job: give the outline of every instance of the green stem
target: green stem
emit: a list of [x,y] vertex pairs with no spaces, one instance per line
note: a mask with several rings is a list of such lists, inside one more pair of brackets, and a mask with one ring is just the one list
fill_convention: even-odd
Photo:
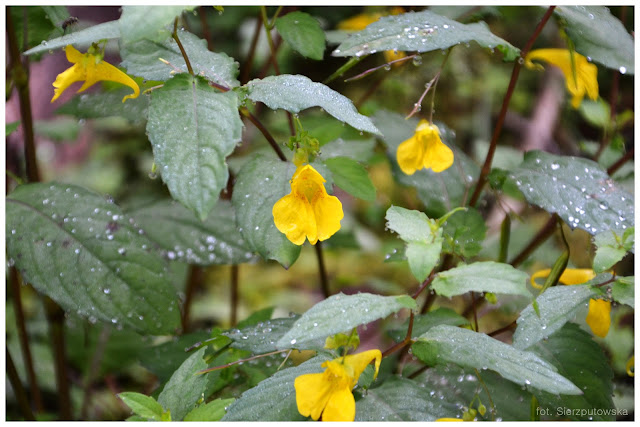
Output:
[[12,298],[16,319],[16,324],[23,357],[23,361],[26,368],[29,386],[34,403],[37,412],[43,413],[43,406],[41,394],[35,373],[32,356],[29,343],[24,314],[22,306],[21,287],[18,276],[18,272],[15,267],[11,267],[9,274],[9,280],[13,296]]
[[178,17],[176,17],[174,21],[174,27],[172,35],[172,38],[175,40],[184,59],[189,73],[193,76],[195,75],[191,65],[187,54],[178,36],[177,29],[178,21]]
[[[35,421],[35,418],[29,404],[29,400],[22,384],[8,349],[6,347],[6,372],[21,410],[25,419],[29,421]],[[8,17],[9,12],[7,14]]]
[[476,368],[475,370],[476,376],[483,387],[488,397],[491,409],[492,421],[495,421],[495,406],[488,388],[482,379],[480,374],[478,370]]
[[498,262],[503,263],[507,262],[508,254],[508,250],[510,239],[511,219],[508,213],[507,213],[501,225],[500,244],[499,251]]
[[524,59],[554,11],[555,6],[550,6],[541,20],[538,24],[534,32],[521,52],[520,57],[515,63],[513,68],[511,77],[495,127],[487,154],[473,194],[469,203],[470,206],[475,206],[479,198],[490,171],[493,158],[511,98],[512,97],[519,74]]
[[321,242],[319,240],[314,246],[318,263],[319,275],[320,282],[321,288],[324,298],[328,298],[331,294],[329,286],[323,254]]

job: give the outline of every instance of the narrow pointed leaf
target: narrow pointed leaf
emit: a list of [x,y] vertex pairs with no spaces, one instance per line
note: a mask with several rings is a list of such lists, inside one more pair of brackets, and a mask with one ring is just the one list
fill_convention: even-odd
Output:
[[580,390],[570,381],[557,373],[557,369],[552,365],[531,352],[519,350],[484,334],[461,328],[445,325],[438,325],[419,337],[418,343],[425,342],[429,345],[435,345],[437,352],[436,360],[438,364],[450,362],[460,366],[474,368],[479,370],[490,369],[495,371],[507,379],[517,384],[530,386],[550,393],[571,394],[581,394]]
[[371,201],[375,200],[376,194],[376,190],[372,183],[366,170],[360,163],[347,157],[336,157],[325,160],[324,162],[331,172],[333,176],[334,183],[341,188],[353,196],[367,201]]
[[197,402],[202,396],[206,390],[207,386],[207,379],[206,375],[197,374],[197,372],[207,368],[207,364],[203,359],[207,347],[203,347],[188,358],[172,376],[164,387],[158,397],[158,401],[164,408],[169,410],[173,421],[179,421],[195,407]]
[[505,60],[512,61],[519,55],[519,50],[506,41],[493,34],[484,22],[469,24],[463,24],[426,10],[417,13],[411,12],[399,15],[382,17],[377,21],[369,25],[363,30],[351,35],[333,52],[333,56],[361,56],[387,50],[411,51],[426,52],[446,49],[453,46],[474,41],[483,47],[500,50],[503,54]]
[[248,96],[252,101],[261,102],[273,109],[283,109],[293,113],[297,113],[305,109],[313,107],[320,107],[337,119],[350,125],[359,130],[379,134],[378,130],[373,124],[369,118],[359,113],[353,104],[351,100],[323,84],[315,82],[302,75],[286,75],[270,76],[263,79],[257,79],[247,82]]
[[[173,198],[192,210],[201,220],[205,219],[217,201],[221,190],[226,186],[228,175],[228,168],[225,160],[241,139],[242,124],[237,109],[237,98],[234,92],[220,93],[210,87],[204,79],[181,73],[165,83],[164,87],[154,91],[151,98],[147,128],[147,133],[153,147],[154,158],[159,171]],[[176,120],[176,114],[180,114],[180,120]]]
[[294,11],[276,19],[275,26],[282,38],[296,51],[306,57],[316,60],[322,60],[325,48],[325,36],[318,21],[310,15],[306,13],[298,11]]
[[65,47],[70,44],[78,48],[87,46],[102,39],[112,39],[120,37],[120,26],[118,21],[110,21],[89,27],[85,29],[79,30],[45,42],[24,52],[24,55],[30,55],[42,52]]
[[193,9],[195,6],[166,6],[149,5],[145,6],[122,6],[122,14],[119,20],[120,31],[124,42],[128,43],[145,38],[154,41],[163,41],[170,35],[173,28],[174,19],[184,11]]
[[119,207],[95,193],[77,186],[52,183],[48,184],[29,184],[18,187],[6,200],[6,219],[7,251],[10,259],[21,272],[26,282],[30,283],[40,292],[50,297],[68,311],[77,313],[93,322],[97,320],[134,329],[142,333],[163,334],[172,333],[179,325],[179,311],[175,292],[168,278],[165,261],[161,258],[154,244],[135,223],[133,219],[126,216]]
[[247,246],[264,258],[275,260],[287,268],[294,263],[300,253],[301,247],[293,244],[275,226],[272,210],[275,203],[291,191],[289,182],[295,171],[295,165],[277,160],[271,160],[258,156],[245,164],[238,174],[234,188],[232,203],[236,211],[238,230],[241,234]]
[[460,266],[437,274],[432,284],[432,288],[438,294],[449,298],[456,295],[461,295],[471,291],[478,292],[489,292],[503,294],[521,295],[531,299],[531,295],[526,286],[527,274],[507,264],[488,261],[486,262],[478,262],[467,265]]
[[150,420],[161,421],[164,410],[163,408],[153,397],[134,392],[124,392],[117,395],[133,412],[135,414]]
[[294,348],[305,349],[305,344],[314,340],[350,330],[355,327],[387,316],[404,308],[415,309],[416,305],[415,300],[406,295],[386,297],[367,293],[361,293],[353,295],[346,295],[339,293],[324,300],[314,306],[300,317],[291,328],[276,344],[279,349]]

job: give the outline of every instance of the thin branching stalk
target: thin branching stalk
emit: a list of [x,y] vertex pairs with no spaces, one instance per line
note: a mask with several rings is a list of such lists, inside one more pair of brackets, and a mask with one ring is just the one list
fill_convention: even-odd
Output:
[[634,148],[631,148],[630,150],[617,161],[607,169],[607,173],[610,175],[614,174],[614,173],[628,161],[633,159],[634,157]]
[[510,263],[512,266],[516,267],[526,260],[532,253],[552,235],[554,234],[559,218],[557,214],[553,214],[547,222],[531,241]]
[[241,114],[251,121],[260,131],[267,140],[279,158],[281,160],[286,162],[287,160],[285,156],[280,147],[273,137],[263,124],[259,121],[260,120],[245,108],[240,109]]
[[6,348],[6,373],[15,395],[24,418],[28,421],[35,421],[35,418],[31,409],[27,395],[21,382],[8,348]]
[[236,264],[232,264],[230,270],[230,294],[231,304],[230,323],[233,328],[237,323],[237,315],[239,299],[239,266]]
[[176,17],[174,21],[174,28],[173,30],[172,37],[176,42],[185,61],[189,74],[194,75],[195,75],[187,54],[178,36],[177,25],[178,27],[178,17]]
[[252,67],[256,49],[261,32],[261,29],[263,24],[262,19],[262,15],[259,15],[256,20],[256,24],[250,47],[246,61],[242,72],[241,79],[241,84],[246,84],[249,80],[249,75]]
[[318,263],[319,276],[321,288],[324,298],[328,298],[331,294],[329,286],[323,254],[321,242],[319,241],[314,245],[315,247],[316,256]]
[[550,6],[535,29],[534,32],[521,52],[521,57],[515,62],[509,83],[495,127],[487,154],[473,194],[469,203],[470,206],[475,206],[479,198],[485,183],[490,172],[493,158],[511,98],[513,94],[522,64],[524,59],[554,11],[555,6]]

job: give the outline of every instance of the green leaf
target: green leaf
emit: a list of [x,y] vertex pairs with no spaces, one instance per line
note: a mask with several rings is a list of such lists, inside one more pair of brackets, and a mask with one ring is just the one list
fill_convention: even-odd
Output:
[[190,355],[191,353],[184,351],[196,343],[210,338],[210,334],[204,331],[199,331],[192,333],[182,335],[174,339],[158,345],[148,346],[139,355],[141,365],[158,377],[158,381],[162,383],[166,382],[171,376]]
[[438,418],[447,417],[459,410],[453,403],[440,401],[432,398],[429,390],[408,379],[399,377],[390,377],[378,387],[368,390],[365,396],[356,402],[356,412],[355,421],[434,421]]
[[583,158],[556,155],[535,150],[526,153],[524,162],[512,173],[512,177],[528,202],[539,206],[550,213],[557,213],[572,229],[581,228],[592,235],[605,230],[619,230],[634,226],[634,205],[633,196],[621,189],[597,163]]
[[123,41],[127,43],[133,42],[142,39],[147,39],[158,42],[164,41],[172,32],[174,19],[186,10],[191,10],[196,6],[165,6],[150,5],[146,6],[122,6],[122,14],[118,22]]
[[611,295],[613,299],[619,303],[627,305],[634,308],[635,299],[634,294],[634,276],[621,277],[617,276],[615,281],[612,285],[612,290]]
[[465,25],[426,10],[415,13],[411,12],[399,15],[382,17],[377,21],[369,25],[363,30],[349,36],[331,55],[336,56],[361,56],[387,50],[427,52],[446,49],[453,46],[474,41],[483,47],[490,49],[496,48],[502,52],[506,61],[512,61],[518,57],[520,51],[506,41],[494,35],[483,21]]
[[476,163],[454,145],[455,136],[452,131],[442,124],[438,123],[441,139],[454,153],[454,162],[452,166],[439,174],[429,169],[422,169],[410,176],[403,173],[397,165],[396,155],[397,149],[400,144],[414,135],[419,120],[415,118],[407,120],[400,114],[379,109],[373,117],[374,122],[384,136],[383,142],[387,148],[387,153],[392,165],[394,176],[401,184],[416,188],[418,197],[425,207],[425,212],[432,217],[439,217],[457,207],[465,204],[464,200],[470,193],[474,179],[479,175],[480,170]]
[[261,156],[257,156],[245,164],[237,176],[232,197],[232,203],[236,211],[238,228],[248,247],[266,259],[274,259],[286,268],[292,265],[300,254],[301,246],[294,245],[275,227],[272,210],[275,203],[290,192],[289,182],[295,171],[295,165],[278,160],[269,160]]
[[554,13],[567,21],[566,32],[575,45],[576,51],[587,57],[610,68],[618,70],[623,74],[627,72],[634,75],[634,40],[617,18],[611,15],[608,8],[603,6],[566,6],[557,6]]
[[203,359],[206,349],[203,347],[188,358],[172,376],[164,387],[158,398],[158,402],[165,408],[169,410],[174,421],[180,421],[195,407],[197,402],[205,392],[207,387],[207,376],[202,374],[197,374],[197,372],[207,368],[207,364]]
[[539,402],[539,407],[543,409],[550,409],[549,413],[556,415],[558,409],[563,408],[563,418],[587,421],[615,421],[615,406],[612,400],[613,392],[613,373],[608,360],[602,349],[592,338],[589,333],[585,332],[577,325],[569,323],[549,337],[547,341],[539,342],[532,351],[555,366],[560,374],[575,384],[584,394],[578,395],[553,394],[546,392],[534,392]]
[[293,113],[297,113],[302,110],[313,107],[321,107],[329,114],[341,121],[346,123],[359,130],[379,134],[378,130],[368,117],[358,113],[351,100],[323,84],[314,82],[302,75],[286,75],[270,76],[263,79],[256,79],[247,83],[248,97],[253,101],[263,103],[272,109],[283,109]]
[[6,126],[6,135],[4,136],[8,136],[17,130],[20,124],[20,121],[15,121],[17,122],[7,123]]
[[376,190],[371,181],[365,168],[356,161],[346,157],[335,157],[324,160],[324,164],[329,168],[333,176],[334,183],[341,188],[353,196],[367,201],[371,201],[375,200],[376,194]]
[[71,118],[63,118],[57,117],[56,119],[44,121],[34,121],[34,132],[39,135],[57,142],[66,141],[76,141],[80,128],[78,121]]
[[276,344],[291,328],[299,316],[273,319],[258,323],[254,326],[250,326],[239,329],[234,329],[222,334],[234,340],[231,346],[238,349],[249,351],[255,354],[260,354],[274,351],[278,349]]
[[[10,6],[5,9],[6,13],[10,14],[13,23],[17,45],[19,50],[30,47],[36,46],[36,48],[42,46],[41,42],[46,44],[46,40],[51,33],[56,30],[56,24],[52,23],[47,14],[44,7],[36,6]],[[27,39],[25,44],[24,38],[26,34]],[[26,23],[26,32],[24,27]]]
[[237,323],[237,328],[242,328],[255,325],[261,322],[264,322],[270,320],[272,316],[274,311],[274,307],[269,307],[262,309],[252,313],[252,314],[245,319]]
[[246,391],[227,409],[227,413],[221,421],[301,421],[305,419],[297,410],[294,382],[298,376],[311,373],[318,373],[323,371],[321,364],[330,359],[324,355],[320,355],[305,362],[296,367],[281,370],[272,376],[259,383],[257,386]]
[[316,60],[322,60],[325,48],[325,36],[318,21],[307,13],[298,11],[294,11],[276,19],[275,26],[282,38],[296,51],[308,58]]
[[598,100],[592,100],[586,99],[582,101],[579,107],[579,111],[586,121],[592,125],[604,129],[609,129],[611,116],[610,113],[610,108],[607,102],[601,98],[596,99]]
[[376,144],[375,139],[371,138],[362,140],[345,140],[338,138],[327,143],[321,147],[322,152],[320,158],[325,160],[330,158],[341,157],[348,157],[354,160],[366,163],[372,156]]
[[[627,252],[633,248],[634,242],[634,237],[633,232],[628,235],[630,238],[625,239],[612,230],[610,230],[597,234],[594,238],[594,243],[597,247],[595,256],[593,262],[593,268],[595,272],[599,273],[611,268],[625,256]],[[634,230],[633,226],[626,231]]]
[[531,295],[526,286],[527,274],[507,264],[488,261],[486,262],[478,262],[467,265],[463,265],[437,274],[431,286],[434,291],[439,295],[447,297],[464,294],[471,291],[478,292],[489,292],[501,294],[521,295],[531,299]]
[[[412,333],[412,337],[417,337],[425,333],[430,329],[438,325],[443,324],[454,326],[461,326],[469,324],[469,320],[456,313],[454,310],[448,308],[440,307],[425,314],[419,314],[414,316],[414,319]],[[405,338],[407,329],[408,329],[409,319],[407,319],[404,323],[401,329],[397,329],[390,331],[390,335],[395,341],[399,342]]]
[[190,412],[184,417],[183,421],[219,421],[224,416],[226,411],[225,409],[236,400],[233,398],[229,398],[227,399],[217,399],[197,407]]
[[556,368],[533,353],[520,350],[481,333],[446,325],[440,325],[430,329],[418,339],[437,345],[437,360],[440,364],[450,362],[460,366],[474,368],[479,370],[492,369],[507,379],[517,384],[529,386],[552,393],[573,394],[580,394],[581,392],[573,383],[557,373]]
[[474,208],[470,207],[463,211],[458,211],[449,217],[445,223],[443,229],[443,252],[455,254],[468,258],[475,256],[482,250],[482,243],[486,236],[487,227],[481,214]]
[[283,337],[279,339],[275,346],[280,349],[292,348],[305,349],[305,344],[316,339],[325,337],[349,330],[359,325],[368,323],[387,316],[403,308],[416,309],[416,301],[406,295],[385,297],[367,293],[361,293],[353,295],[346,295],[339,293],[320,302],[303,314]]
[[92,43],[104,39],[112,39],[120,37],[120,27],[118,21],[109,21],[67,34],[57,38],[46,41],[30,49],[22,54],[29,55],[64,47],[70,44],[79,49],[87,47]]
[[123,392],[118,394],[118,396],[135,414],[147,419],[157,421],[161,421],[164,410],[162,406],[152,397],[135,392]]
[[130,88],[101,93],[84,94],[79,96],[76,96],[56,110],[56,114],[63,114],[72,115],[78,118],[99,118],[117,116],[126,118],[134,124],[139,125],[143,124],[146,120],[149,101],[149,97],[145,96],[140,96],[134,99],[128,99],[127,102],[122,102],[122,97],[131,93]]
[[162,247],[168,259],[182,261],[192,264],[200,265],[229,264],[238,264],[250,261],[253,256],[238,233],[235,223],[235,212],[229,201],[222,200],[217,203],[216,208],[203,223],[194,214],[183,206],[170,199],[162,199],[147,204],[127,213],[138,222],[148,237]]
[[387,211],[386,217],[387,221],[386,227],[398,233],[399,237],[406,242],[405,254],[407,258],[412,273],[417,280],[421,282],[424,281],[439,261],[442,245],[442,230],[437,226],[437,222],[427,217],[424,213],[413,210],[408,210],[400,207],[392,206]]
[[60,30],[61,34],[64,31],[61,27],[63,22],[70,17],[70,15],[66,6],[42,6],[42,8],[45,12],[48,18],[54,26],[60,26]]
[[66,310],[87,318],[93,322],[99,320],[133,329],[143,333],[156,334],[172,333],[180,325],[180,315],[175,292],[167,276],[166,264],[154,249],[154,245],[140,230],[133,220],[124,215],[119,207],[97,194],[80,187],[58,183],[42,184],[21,185],[6,200],[6,228],[8,256],[28,281],[40,292],[52,298]]
[[147,128],[147,133],[153,147],[154,158],[163,180],[167,185],[172,197],[193,211],[203,222],[218,199],[220,191],[225,187],[228,179],[228,168],[225,160],[240,140],[243,125],[239,117],[236,94],[232,92],[220,93],[209,86],[205,79],[181,73],[165,83],[164,87],[154,91],[151,98]]
[[536,299],[540,314],[536,314],[532,305],[527,306],[521,313],[517,321],[517,327],[513,337],[513,346],[520,349],[526,349],[554,333],[575,316],[576,311],[597,293],[590,286],[582,285],[573,285],[571,286],[556,286],[548,289]]
[[[132,43],[124,44],[121,48],[120,53],[123,59],[121,66],[125,67],[130,74],[143,77],[148,80],[165,81],[171,79],[176,72],[174,67],[183,73],[189,72],[184,59],[174,39],[171,38],[159,43],[144,39]],[[193,70],[195,74],[206,77],[210,81],[229,87],[235,87],[239,85],[237,78],[239,64],[226,54],[208,51],[206,40],[201,39],[191,33],[184,31],[180,31],[179,38],[188,57]],[[171,65],[161,62],[159,58],[168,61]]]

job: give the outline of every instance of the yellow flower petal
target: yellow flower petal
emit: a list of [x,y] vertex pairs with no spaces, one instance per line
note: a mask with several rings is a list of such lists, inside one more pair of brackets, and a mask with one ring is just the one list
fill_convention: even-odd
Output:
[[348,421],[346,422],[354,421],[356,409],[354,396],[349,388],[343,388],[334,391],[331,395],[322,414],[322,420],[325,421]]
[[[559,282],[564,285],[573,285],[585,283],[592,279],[596,276],[595,272],[591,269],[580,269],[566,268],[559,279]],[[535,272],[531,277],[531,283],[534,288],[540,289],[543,287],[534,281],[535,279],[542,278],[546,278],[550,273],[551,269],[545,269]]]
[[584,56],[566,49],[538,49],[528,53],[525,59],[525,65],[529,68],[540,68],[531,61],[536,60],[544,61],[561,69],[565,77],[567,89],[572,96],[571,104],[573,108],[578,108],[585,94],[592,100],[598,99],[599,93],[599,89],[597,79],[597,66],[589,62]]
[[340,22],[337,27],[339,30],[348,31],[359,31],[363,29],[380,18],[383,15],[379,13],[371,14],[367,14],[363,13],[363,14],[356,15],[346,20]]
[[296,378],[294,382],[294,386],[296,391],[296,402],[299,413],[304,416],[311,416],[311,419],[318,420],[331,396],[332,391],[331,387],[332,383],[328,381],[324,373],[316,373],[302,375]]
[[370,362],[375,360],[375,371],[374,378],[378,377],[377,376],[382,356],[380,350],[374,349],[355,354],[344,357],[344,364],[348,369],[352,369],[351,375],[355,380],[351,386],[355,386],[359,377]]
[[301,194],[292,192],[279,200],[275,203],[272,209],[272,213],[276,227],[282,233],[293,243],[297,245],[302,245],[307,237],[311,235],[310,239],[317,239],[317,228],[314,215],[310,204],[306,198]]
[[610,313],[611,311],[611,302],[609,301],[598,299],[599,300],[590,299],[589,304],[589,310],[586,318],[586,322],[590,327],[594,335],[604,338],[607,334],[610,327],[611,319]]
[[408,175],[412,175],[417,170],[424,168],[430,168],[435,172],[441,172],[447,169],[453,164],[454,158],[453,151],[441,141],[438,128],[434,125],[425,120],[421,120],[416,128],[415,135],[400,144],[397,151],[397,160],[400,167],[403,172]]
[[311,165],[299,166],[291,179],[291,193],[274,204],[272,211],[274,222],[279,231],[285,234],[290,241],[297,245],[302,245],[307,237],[311,244],[316,244],[318,240],[326,240],[340,229],[340,222],[344,216],[341,203],[337,197],[328,195],[323,184],[325,180]]
[[140,90],[136,82],[125,73],[112,65],[101,60],[98,56],[87,53],[83,55],[71,45],[66,45],[65,50],[67,60],[74,65],[57,76],[53,84],[54,88],[54,96],[50,102],[53,102],[72,84],[78,81],[84,81],[84,85],[76,92],[81,92],[87,89],[99,81],[114,81],[128,86],[134,90],[133,94],[128,95],[123,98],[123,102],[130,98],[135,98],[139,96]]
[[440,418],[435,420],[437,421],[435,422],[456,422],[460,421],[460,422],[464,421],[463,419],[459,418]]

